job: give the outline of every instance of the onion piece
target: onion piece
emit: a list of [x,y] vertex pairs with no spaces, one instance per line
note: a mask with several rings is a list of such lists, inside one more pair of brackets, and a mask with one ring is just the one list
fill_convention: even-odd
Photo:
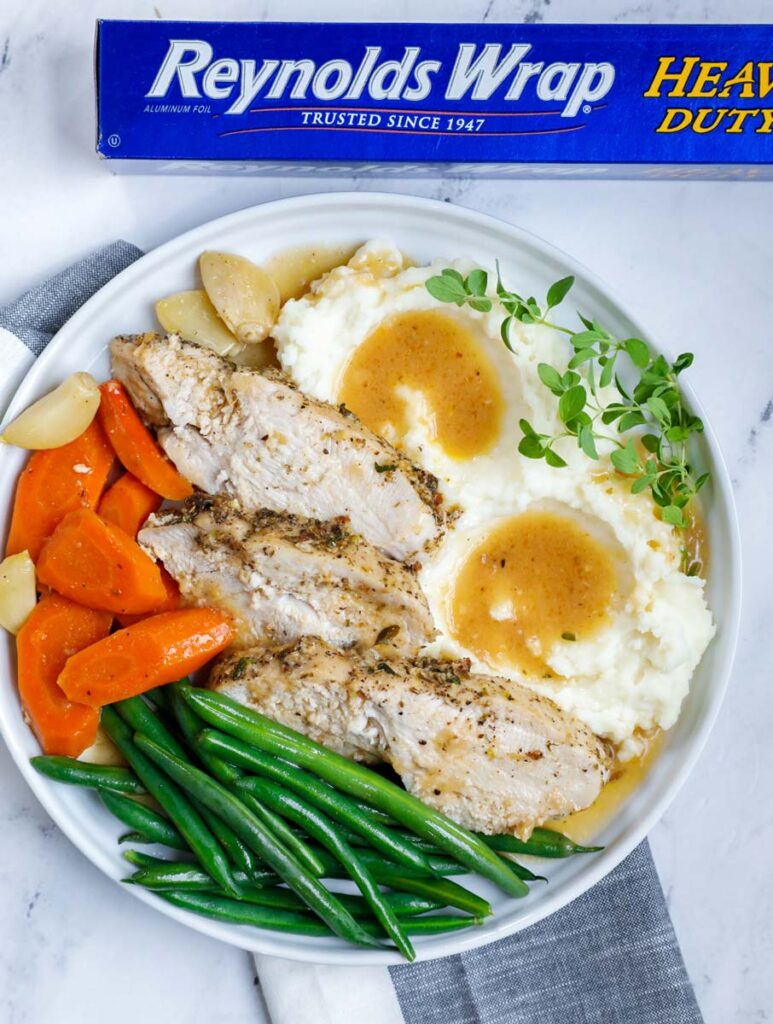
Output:
[[199,266],[204,287],[219,316],[241,343],[248,344],[258,343],[268,337],[279,312],[281,302],[279,289],[273,278],[264,270],[246,258],[233,254],[209,251],[202,254],[199,260]]
[[272,341],[270,338],[260,343],[242,345],[229,354],[229,358],[238,366],[254,369],[262,369],[269,366],[278,367],[279,361]]
[[56,388],[32,404],[7,426],[2,435],[2,441],[22,448],[36,450],[58,448],[72,441],[86,430],[96,415],[100,401],[100,393],[97,383],[89,373],[79,371],[69,376]]
[[157,317],[164,330],[211,349],[223,356],[230,355],[240,344],[219,317],[215,308],[204,290],[192,290],[177,293],[157,302],[155,308]]
[[35,568],[28,551],[9,556],[0,563],[0,625],[14,635],[18,632],[36,605]]

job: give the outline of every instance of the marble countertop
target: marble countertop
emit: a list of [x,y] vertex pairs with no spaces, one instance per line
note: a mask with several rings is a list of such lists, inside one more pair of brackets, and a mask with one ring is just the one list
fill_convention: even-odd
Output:
[[[773,843],[773,744],[770,740],[773,688],[766,654],[771,632],[769,508],[773,485],[772,184],[718,182],[506,181],[114,177],[98,164],[93,152],[92,38],[95,17],[209,17],[311,19],[320,16],[318,0],[222,0],[217,4],[188,0],[53,4],[35,0],[4,0],[0,25],[0,303],[101,244],[121,236],[147,249],[215,216],[273,198],[328,189],[377,189],[410,192],[447,200],[492,214],[544,236],[594,269],[658,340],[675,350],[690,348],[697,354],[690,378],[719,437],[733,477],[743,534],[745,585],[740,647],[727,700],[711,739],[691,778],[650,838],[681,946],[708,1024],[751,1024],[773,1013],[773,892],[768,855]],[[149,910],[101,876],[55,827],[23,783],[4,747],[0,747],[0,1019],[6,1024],[134,1024],[137,1020],[205,1024],[265,1021],[250,955],[211,941]],[[393,0],[384,16],[394,20],[590,21],[772,21],[770,3],[727,0],[510,0]],[[364,7],[355,0],[331,0],[325,6],[326,17],[357,19]]]

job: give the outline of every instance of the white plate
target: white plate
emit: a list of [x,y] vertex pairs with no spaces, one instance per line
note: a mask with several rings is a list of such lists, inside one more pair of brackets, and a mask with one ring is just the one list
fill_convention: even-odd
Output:
[[[76,370],[89,370],[101,379],[109,377],[108,342],[117,334],[154,328],[153,303],[160,297],[192,286],[197,256],[205,249],[232,250],[259,262],[290,246],[357,243],[372,237],[391,238],[418,263],[437,257],[470,257],[490,266],[499,257],[506,277],[525,294],[543,295],[548,284],[572,272],[577,278],[572,300],[621,336],[646,336],[587,269],[536,237],[490,217],[446,204],[407,196],[366,193],[336,194],[282,200],[253,208],[208,223],[154,250],[110,282],[85,304],[58,333],[26,377],[10,410],[12,415]],[[716,717],[729,675],[739,620],[740,564],[738,529],[728,475],[709,424],[697,446],[698,461],[713,474],[705,493],[706,518],[713,556],[707,596],[718,624],[717,634],[697,671],[680,718],[646,779],[597,838],[607,847],[602,854],[549,863],[549,886],[535,885],[527,899],[508,899],[485,883],[476,887],[492,901],[496,914],[482,927],[416,941],[418,959],[430,959],[479,946],[535,923],[570,902],[606,875],[641,841],[668,806],[694,764]],[[22,719],[15,687],[13,643],[5,636],[0,644],[0,727],[17,765],[42,804],[70,839],[106,874],[117,881],[128,873],[115,840],[122,830],[91,793],[50,782],[30,769],[29,758],[40,751]],[[247,949],[295,960],[368,965],[402,962],[396,954],[352,947],[336,939],[296,937],[212,921],[177,909],[134,886],[131,894],[170,916],[206,934]],[[0,457],[0,536],[5,535],[15,481],[26,457],[21,451],[3,446]],[[689,402],[700,415],[700,409],[688,389]]]

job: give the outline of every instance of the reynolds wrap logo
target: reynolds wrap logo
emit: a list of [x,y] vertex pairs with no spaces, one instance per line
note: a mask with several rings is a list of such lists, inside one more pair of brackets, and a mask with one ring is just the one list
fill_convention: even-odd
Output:
[[[487,119],[552,115],[571,120],[590,113],[609,92],[615,80],[615,67],[609,62],[546,62],[530,60],[532,45],[514,42],[506,52],[501,44],[460,43],[453,60],[445,63],[424,52],[421,46],[405,46],[401,59],[382,59],[382,46],[365,46],[359,63],[338,57],[320,62],[310,59],[239,59],[215,56],[212,45],[202,39],[170,40],[168,50],[146,95],[146,100],[165,100],[175,84],[183,100],[225,102],[224,115],[271,113],[278,108],[262,101],[293,101],[293,124],[239,130],[244,131],[291,130],[295,128],[339,128],[450,134],[465,131],[483,135],[540,134],[578,130],[582,125],[519,130],[487,130]],[[467,102],[465,110],[445,110],[395,113],[393,109],[373,105],[385,101],[417,105],[430,98],[442,98],[447,103]],[[538,107],[517,114],[474,106],[491,100]],[[152,112],[160,106],[151,104],[145,109]],[[540,104],[557,104],[557,108],[544,108]],[[349,107],[363,101],[369,106]]]

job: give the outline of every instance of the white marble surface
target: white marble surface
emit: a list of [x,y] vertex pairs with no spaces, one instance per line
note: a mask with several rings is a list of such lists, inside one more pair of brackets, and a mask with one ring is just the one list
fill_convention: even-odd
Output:
[[[719,436],[736,485],[745,554],[745,602],[740,650],[727,702],[709,745],[690,781],[652,835],[653,847],[685,958],[708,1024],[750,1024],[773,1015],[773,896],[769,853],[773,840],[770,646],[771,631],[769,505],[773,488],[773,284],[773,185],[741,183],[384,181],[113,177],[93,157],[92,41],[94,17],[238,17],[317,18],[319,0],[207,3],[191,0],[149,2],[4,0],[0,13],[0,303],[105,241],[121,236],[147,248],[212,217],[271,198],[324,189],[369,188],[413,192],[458,202],[514,222],[556,243],[596,270],[657,338],[673,349],[692,348],[697,356],[691,379]],[[172,1020],[179,1024],[265,1021],[248,954],[214,943],[155,914],[106,881],[58,832],[28,791],[2,747],[0,758],[0,1019],[5,1024],[123,1024]],[[659,21],[773,21],[771,2],[618,0],[392,0],[382,15],[396,20]],[[357,19],[364,7],[358,0],[327,0],[326,16]]]

